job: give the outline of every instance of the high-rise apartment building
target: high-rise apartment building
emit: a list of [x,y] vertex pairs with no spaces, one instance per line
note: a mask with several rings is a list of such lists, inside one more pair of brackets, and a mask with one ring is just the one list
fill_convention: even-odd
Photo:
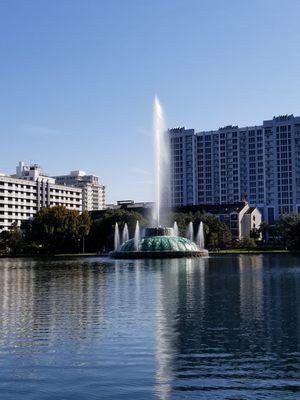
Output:
[[271,223],[285,213],[300,212],[300,118],[292,115],[285,115],[264,121],[262,125],[249,127],[227,126],[214,131],[196,132],[192,129],[179,128],[169,129],[171,156],[171,200],[172,206],[179,206],[203,204],[226,204],[247,200],[251,206],[257,206],[262,212],[264,219]]
[[101,184],[98,176],[90,175],[86,175],[85,171],[76,170],[78,171],[71,171],[69,175],[55,176],[54,178],[58,184],[64,184],[73,186],[81,188],[82,192],[83,210],[89,210],[87,211],[98,210],[102,210],[105,206],[105,187]]

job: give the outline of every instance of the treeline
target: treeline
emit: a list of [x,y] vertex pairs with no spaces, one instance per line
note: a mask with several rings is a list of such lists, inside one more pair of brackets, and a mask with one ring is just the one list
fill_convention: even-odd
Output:
[[20,228],[15,223],[10,230],[0,232],[0,255],[11,254],[28,254],[32,255],[37,254],[45,255],[58,254],[69,254],[89,252],[96,253],[100,253],[109,251],[113,249],[114,226],[117,221],[122,228],[126,222],[132,234],[137,220],[139,220],[142,227],[148,222],[137,213],[122,210],[110,211],[104,214],[102,218],[93,221],[87,211],[80,213],[74,210],[69,210],[62,206],[49,208],[42,208],[36,215],[34,219],[23,221]]
[[[116,221],[121,229],[127,224],[130,237],[134,237],[134,231],[137,219],[142,228],[149,225],[149,221],[145,219],[139,213],[122,209],[106,211],[99,219],[93,221],[87,211],[82,213],[59,206],[51,208],[44,208],[37,213],[34,219],[23,221],[21,227],[13,225],[10,230],[0,232],[0,254],[44,254],[81,253],[87,252],[96,253],[104,253],[113,249],[114,237],[114,228]],[[180,235],[185,236],[188,224],[193,221],[195,234],[202,220],[204,226],[205,244],[209,250],[224,249],[235,247],[240,248],[250,248],[263,245],[291,249],[300,249],[300,214],[283,215],[278,222],[271,226],[263,222],[259,230],[252,230],[250,238],[245,238],[239,241],[233,239],[230,230],[226,224],[212,216],[198,212],[194,213],[171,213],[167,216],[169,221],[177,221]]]
[[[262,235],[262,242],[267,245],[271,246],[280,247],[285,249],[294,250],[300,250],[300,214],[293,213],[289,214],[282,215],[280,219],[273,224],[268,224],[265,222],[261,223],[260,231]],[[253,232],[253,233],[255,237],[255,232]]]

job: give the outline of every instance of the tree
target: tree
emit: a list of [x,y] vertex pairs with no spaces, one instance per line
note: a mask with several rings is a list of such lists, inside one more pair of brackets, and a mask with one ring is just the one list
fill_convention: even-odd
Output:
[[250,238],[254,238],[252,239],[257,240],[261,239],[261,230],[257,228],[252,228],[250,232]]
[[79,215],[78,226],[78,230],[82,243],[82,253],[86,252],[85,251],[85,240],[86,236],[88,236],[92,224],[92,220],[88,211],[83,211],[82,214]]
[[17,224],[18,223],[13,223],[10,229],[9,230],[5,230],[0,233],[0,253],[6,254],[10,253],[15,254],[20,254],[23,252],[24,246],[24,242],[21,231]]
[[28,221],[22,225],[25,239],[28,244],[33,243],[37,243],[45,253],[50,253],[73,252],[78,251],[78,242],[81,238],[86,236],[90,226],[90,217],[84,212],[82,216],[77,210],[69,210],[62,206],[58,206],[50,208],[44,208],[40,210],[32,221]]
[[276,228],[280,239],[281,244],[285,247],[290,247],[291,243],[294,243],[294,239],[293,235],[298,233],[297,232],[297,226],[300,222],[300,214],[285,214],[280,217],[276,224]]
[[257,247],[256,243],[254,239],[255,238],[248,237],[246,237],[236,241],[235,247],[243,249],[249,249]]
[[262,242],[265,243],[268,241],[268,237],[270,229],[270,227],[269,225],[266,221],[262,221],[259,228],[259,231],[262,237]]
[[300,222],[299,222],[296,224],[292,225],[288,234],[287,245],[288,249],[295,250],[300,250]]
[[206,242],[208,248],[227,248],[231,246],[232,240],[232,236],[229,227],[224,223],[217,218],[209,215],[205,215],[205,217],[203,221],[204,225],[204,230],[206,230]]
[[185,236],[188,224],[192,221],[195,231],[198,229],[200,222],[203,222],[204,228],[205,244],[207,248],[226,248],[230,246],[232,241],[232,236],[229,227],[224,223],[217,218],[211,215],[206,214],[198,211],[194,214],[190,212],[191,213],[173,213],[171,216],[173,220],[177,222],[179,229],[180,235]]
[[194,221],[194,217],[193,213],[187,213],[177,212],[175,213],[171,213],[169,219],[172,221],[176,221],[178,226],[179,234],[181,236],[185,236],[188,225],[191,221]]
[[89,251],[96,252],[101,252],[106,251],[113,250],[114,242],[114,227],[117,222],[121,231],[127,222],[130,237],[134,236],[135,227],[138,220],[141,228],[147,225],[147,221],[139,213],[122,209],[118,209],[116,210],[109,210],[102,215],[99,219],[93,221],[89,234],[87,238],[87,246]]

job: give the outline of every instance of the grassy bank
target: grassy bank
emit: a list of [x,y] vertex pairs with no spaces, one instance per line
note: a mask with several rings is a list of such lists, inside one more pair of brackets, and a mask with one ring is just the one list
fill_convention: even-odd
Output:
[[217,251],[210,251],[209,254],[214,255],[235,254],[275,254],[273,253],[282,254],[299,253],[300,255],[300,251],[291,251],[284,249],[263,249],[256,248],[252,249],[229,249]]

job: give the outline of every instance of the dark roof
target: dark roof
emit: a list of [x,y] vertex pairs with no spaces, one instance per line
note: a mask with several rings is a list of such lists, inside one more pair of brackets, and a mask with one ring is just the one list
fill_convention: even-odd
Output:
[[[245,202],[237,202],[239,203],[223,204],[215,205],[209,204],[193,205],[176,207],[166,210],[169,211],[187,213],[194,213],[198,212],[207,213],[214,215],[230,214],[234,212],[240,212],[244,208],[247,203]],[[117,209],[125,209],[134,212],[138,212],[146,218],[152,218],[152,208],[140,206],[141,207],[133,207],[129,204],[122,204],[122,206],[118,205]],[[97,219],[102,217],[106,213],[111,209],[103,209],[105,210],[90,211],[90,214],[93,219]]]
[[216,205],[208,204],[194,205],[175,207],[174,206],[173,211],[178,212],[185,212],[183,213],[192,212],[194,213],[198,211],[205,213],[216,214],[229,214],[233,212],[239,212],[244,208],[247,203],[243,202],[237,202],[239,203],[221,204]]
[[247,210],[246,214],[251,214],[255,209],[255,207],[251,207]]

